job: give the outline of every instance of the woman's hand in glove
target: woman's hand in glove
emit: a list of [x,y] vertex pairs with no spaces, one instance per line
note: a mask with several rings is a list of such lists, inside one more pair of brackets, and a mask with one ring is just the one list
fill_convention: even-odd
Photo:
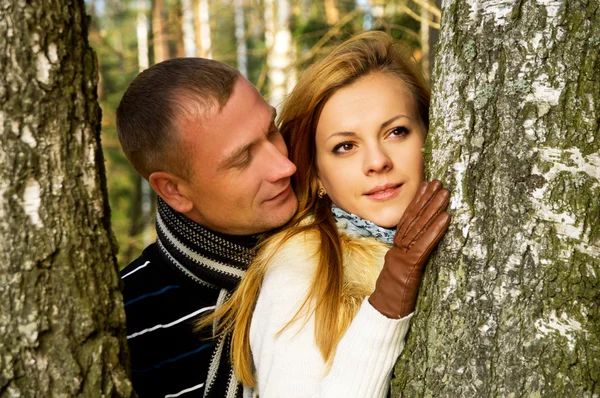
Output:
[[386,254],[383,268],[377,280],[375,290],[369,299],[370,304],[381,313],[389,318],[401,318],[408,315],[414,311],[420,283],[425,265],[431,253],[443,236],[447,229],[450,221],[450,216],[445,210],[449,202],[450,194],[437,179],[430,182],[422,182],[414,198],[405,211],[398,225],[392,248]]

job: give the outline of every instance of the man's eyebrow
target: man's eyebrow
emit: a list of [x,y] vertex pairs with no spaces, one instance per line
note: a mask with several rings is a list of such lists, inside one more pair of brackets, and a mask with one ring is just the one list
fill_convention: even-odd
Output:
[[[217,170],[222,171],[231,167],[237,163],[245,154],[259,139],[253,141],[231,151],[219,165]],[[272,112],[271,122],[269,126],[269,130],[271,129],[271,125],[273,125],[277,116],[277,109],[271,106]]]
[[231,167],[237,163],[254,144],[254,141],[233,150],[227,155],[223,161],[221,161],[217,170],[222,171]]

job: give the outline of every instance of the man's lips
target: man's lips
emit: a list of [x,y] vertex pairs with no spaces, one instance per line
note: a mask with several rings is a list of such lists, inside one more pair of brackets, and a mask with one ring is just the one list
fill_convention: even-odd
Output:
[[402,183],[398,184],[391,183],[389,184],[381,185],[377,186],[364,194],[369,198],[376,200],[385,200],[390,199],[398,195],[403,184]]
[[291,190],[291,185],[289,182],[286,187],[280,192],[274,196],[269,199],[266,200],[266,202],[271,202],[285,199],[290,194]]

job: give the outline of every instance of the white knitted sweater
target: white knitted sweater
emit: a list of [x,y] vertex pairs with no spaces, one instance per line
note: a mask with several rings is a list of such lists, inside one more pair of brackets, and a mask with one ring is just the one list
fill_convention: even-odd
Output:
[[[314,314],[302,318],[280,333],[281,329],[292,319],[304,301],[317,267],[317,253],[320,243],[311,232],[294,237],[275,252],[265,277],[252,319],[250,333],[250,343],[258,381],[258,395],[262,398],[299,397],[358,397],[386,397],[393,366],[404,346],[404,341],[412,314],[398,320],[389,319],[375,310],[365,298],[356,316],[338,346],[329,372],[316,345],[314,335]],[[370,238],[364,238],[356,244],[356,238],[347,238],[353,241],[344,247],[344,267],[345,283],[360,283],[372,286],[383,264],[383,256],[389,247]]]

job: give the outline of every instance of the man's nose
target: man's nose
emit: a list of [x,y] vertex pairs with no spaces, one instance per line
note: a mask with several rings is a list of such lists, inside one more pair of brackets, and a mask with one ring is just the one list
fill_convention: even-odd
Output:
[[278,146],[271,144],[268,149],[269,154],[266,158],[266,167],[268,168],[267,179],[271,182],[275,182],[282,179],[291,177],[296,171],[296,166],[287,158],[287,149],[284,144],[284,148],[278,148]]
[[384,171],[388,171],[392,169],[393,165],[392,161],[390,157],[381,145],[374,145],[372,146],[368,146],[366,149],[363,168],[365,174],[368,175]]

